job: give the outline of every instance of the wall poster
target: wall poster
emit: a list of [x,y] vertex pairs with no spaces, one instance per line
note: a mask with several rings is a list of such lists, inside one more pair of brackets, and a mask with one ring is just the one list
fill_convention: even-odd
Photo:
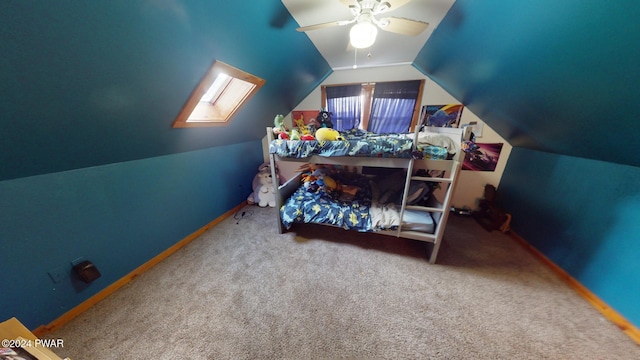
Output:
[[301,125],[300,120],[305,125],[309,124],[312,119],[315,120],[319,114],[319,110],[293,110],[292,113],[292,122],[294,127],[300,127]]
[[462,166],[462,170],[481,171],[495,171],[496,166],[504,143],[472,143],[471,145],[467,145],[465,152],[465,157]]
[[428,126],[443,127],[458,127],[464,106],[461,104],[451,104],[447,105],[424,105],[421,110],[421,115],[422,123]]

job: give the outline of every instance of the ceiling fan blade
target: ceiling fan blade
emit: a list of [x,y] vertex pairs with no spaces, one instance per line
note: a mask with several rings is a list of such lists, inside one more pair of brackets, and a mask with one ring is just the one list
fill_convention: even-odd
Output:
[[308,31],[313,30],[330,27],[347,25],[351,23],[355,22],[355,19],[351,20],[347,20],[330,22],[301,27],[297,28],[296,30],[300,32],[304,32]]
[[416,36],[423,32],[427,28],[429,24],[425,22],[421,21],[395,17],[387,17],[379,20],[379,26],[381,30],[387,31],[404,35]]

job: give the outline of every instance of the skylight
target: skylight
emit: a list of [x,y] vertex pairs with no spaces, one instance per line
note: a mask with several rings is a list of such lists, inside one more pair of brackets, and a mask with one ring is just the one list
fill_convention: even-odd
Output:
[[183,109],[174,122],[173,127],[199,127],[227,125],[236,113],[260,88],[266,81],[222,62],[216,61],[191,95]]

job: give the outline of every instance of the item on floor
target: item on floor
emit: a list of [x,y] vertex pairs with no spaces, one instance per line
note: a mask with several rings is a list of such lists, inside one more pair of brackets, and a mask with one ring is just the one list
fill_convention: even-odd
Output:
[[284,179],[279,175],[275,182],[272,176],[270,163],[265,162],[259,166],[258,171],[253,180],[252,186],[253,191],[247,199],[248,204],[253,205],[257,205],[261,207],[276,207],[275,194],[275,188],[279,183],[283,183]]
[[468,216],[473,214],[473,212],[470,208],[466,207],[459,208],[453,207],[451,208],[451,212],[456,213],[454,214]]
[[496,205],[495,203],[497,196],[497,190],[493,185],[487,184],[484,189],[484,198],[480,200],[478,210],[473,212],[473,216],[478,223],[488,231],[499,230],[504,233],[508,232],[510,228],[511,215]]

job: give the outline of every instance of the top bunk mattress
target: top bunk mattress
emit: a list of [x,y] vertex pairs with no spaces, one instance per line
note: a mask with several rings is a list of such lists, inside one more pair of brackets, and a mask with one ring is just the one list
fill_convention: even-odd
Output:
[[358,130],[341,131],[340,135],[343,140],[329,141],[305,140],[292,140],[274,139],[269,145],[269,152],[282,157],[293,158],[306,158],[316,155],[327,157],[344,156],[384,158],[410,158],[444,160],[450,158],[450,149],[444,146],[435,145],[419,142],[414,151],[413,146],[413,134],[376,134],[357,129]]

